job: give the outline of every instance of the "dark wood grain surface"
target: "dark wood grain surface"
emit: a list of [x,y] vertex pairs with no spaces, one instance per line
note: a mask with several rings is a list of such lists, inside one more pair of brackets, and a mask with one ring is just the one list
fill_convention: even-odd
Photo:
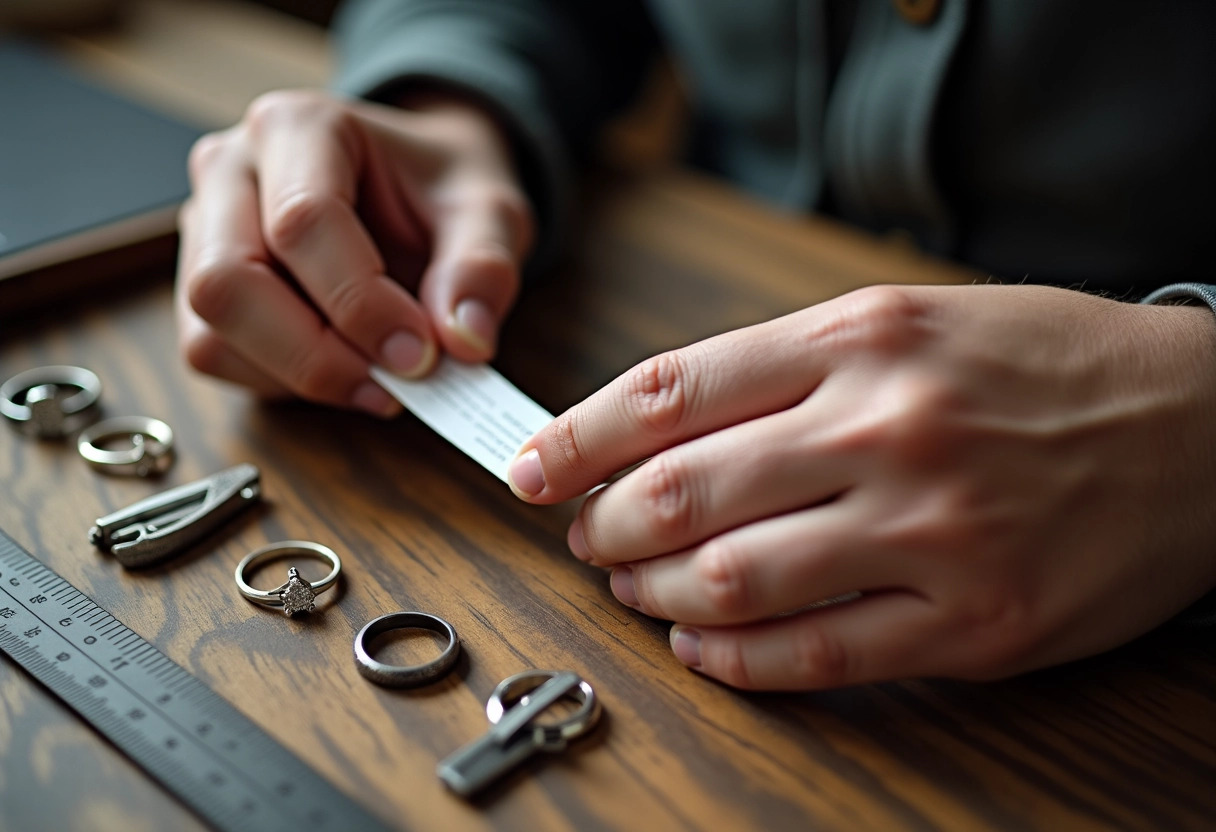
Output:
[[[906,682],[811,694],[743,694],[706,680],[680,666],[667,648],[667,626],[617,604],[602,571],[582,564],[565,550],[565,528],[576,506],[531,507],[408,414],[390,422],[300,403],[267,404],[186,370],[176,351],[168,266],[124,291],[6,325],[0,335],[0,377],[52,362],[81,364],[101,375],[107,414],[147,414],[167,420],[178,431],[179,461],[158,483],[106,477],[86,466],[71,446],[0,431],[0,527],[388,823],[403,829],[1211,829],[1216,814],[1216,653],[1210,633],[1167,628],[1104,656],[998,683]],[[530,288],[504,335],[500,371],[553,412],[562,410],[649,354],[815,303],[870,282],[964,282],[977,276],[823,221],[779,216],[716,184],[675,170],[601,177],[568,259],[548,281]],[[0,831],[200,829],[201,823],[13,664],[0,659]],[[529,668],[570,668],[594,684],[607,710],[601,729],[563,754],[535,761],[471,804],[446,792],[433,773],[437,761],[484,730],[483,700],[502,677]],[[266,502],[166,566],[132,573],[90,547],[84,534],[95,518],[155,491],[239,462],[262,469]],[[451,678],[414,692],[385,691],[360,678],[350,657],[352,637],[368,619],[399,608],[432,611],[454,623],[468,651]],[[248,603],[237,594],[231,571],[248,550],[284,538],[315,540],[337,549],[345,564],[342,582],[312,616],[296,619]],[[182,36],[165,21],[245,19],[243,8],[211,3],[147,4],[153,25],[129,45],[114,35],[70,46],[131,78],[153,77],[158,37]],[[321,40],[287,23],[277,47],[284,58],[264,82],[274,85]],[[392,644],[393,651],[425,652],[427,643]]]

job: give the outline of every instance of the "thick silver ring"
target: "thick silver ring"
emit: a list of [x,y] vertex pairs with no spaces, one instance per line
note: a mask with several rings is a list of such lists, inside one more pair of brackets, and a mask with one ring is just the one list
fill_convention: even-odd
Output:
[[[533,726],[542,730],[544,743],[561,748],[566,741],[584,735],[595,726],[600,718],[602,709],[592,686],[580,678],[577,686],[566,697],[579,701],[580,706],[577,711],[559,722],[549,724],[534,722]],[[530,670],[513,675],[499,683],[490,695],[485,708],[487,717],[492,724],[497,725],[511,707],[517,703],[527,704],[527,694],[559,675],[559,671],[541,670]]]
[[[427,613],[412,611],[403,611],[383,615],[367,623],[357,634],[354,641],[354,654],[359,673],[371,682],[387,687],[416,687],[435,681],[450,672],[460,654],[460,642],[454,627],[444,619]],[[401,666],[385,664],[372,658],[368,649],[370,641],[383,633],[398,629],[423,629],[436,632],[447,637],[449,643],[437,658],[424,664],[412,666]]]
[[[242,595],[253,603],[274,607],[282,607],[285,614],[289,617],[296,613],[310,612],[315,609],[314,598],[335,585],[341,570],[341,562],[337,554],[328,547],[308,541],[289,540],[270,544],[247,554],[236,567],[235,580]],[[247,583],[245,576],[250,569],[266,561],[279,559],[292,554],[300,554],[327,561],[333,566],[326,578],[311,583],[304,580],[294,566],[289,568],[287,582],[269,591],[257,590]]]
[[[98,414],[97,404],[101,393],[101,382],[96,374],[84,368],[68,365],[51,365],[28,370],[11,377],[0,386],[0,412],[25,434],[41,438],[58,438],[74,432],[95,420]],[[76,388],[76,392],[64,395],[62,388]]]
[[[107,473],[119,475],[134,475],[144,477],[165,472],[172,466],[174,455],[174,434],[169,425],[158,419],[139,416],[125,416],[108,419],[91,426],[81,433],[77,441],[78,452],[92,466]],[[131,441],[131,447],[117,450],[108,450],[99,446],[107,440],[126,437]]]

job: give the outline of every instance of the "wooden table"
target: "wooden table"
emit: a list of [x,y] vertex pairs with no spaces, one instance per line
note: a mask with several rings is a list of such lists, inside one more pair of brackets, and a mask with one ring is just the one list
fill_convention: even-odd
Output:
[[[269,405],[189,372],[176,352],[168,265],[160,279],[109,299],[8,326],[0,334],[0,379],[44,363],[84,364],[103,377],[107,412],[153,414],[173,424],[181,443],[178,464],[158,483],[104,477],[85,466],[68,444],[32,441],[0,429],[0,527],[390,824],[416,829],[1210,829],[1216,820],[1216,674],[1211,635],[1162,631],[1101,657],[999,683],[907,682],[799,695],[738,693],[685,670],[669,652],[666,626],[615,602],[604,574],[568,554],[563,535],[575,506],[532,508],[409,415],[390,422],[298,403]],[[601,180],[571,255],[549,282],[532,288],[505,332],[499,370],[546,407],[559,412],[650,353],[802,307],[867,283],[970,281],[972,274],[824,221],[781,217],[716,184],[680,171],[659,170]],[[65,54],[138,95],[209,124],[230,123],[263,88],[320,83],[328,72],[322,35],[306,26],[237,4],[139,2],[127,29],[61,41]],[[0,830],[195,829],[201,822],[12,663],[0,659]],[[438,760],[484,730],[483,700],[500,678],[528,668],[571,668],[595,684],[608,714],[596,736],[529,766],[472,804],[447,793],[433,773]],[[91,548],[84,534],[93,519],[169,485],[187,482],[241,461],[261,467],[267,501],[187,556],[155,570],[132,572]],[[392,692],[364,682],[350,659],[352,635],[369,619],[397,608],[434,611],[454,622],[469,656],[453,677],[417,692]],[[344,586],[320,613],[299,621],[243,601],[231,581],[234,564],[254,547],[285,538],[313,539],[338,549],[345,562]],[[392,651],[429,650],[409,640]]]

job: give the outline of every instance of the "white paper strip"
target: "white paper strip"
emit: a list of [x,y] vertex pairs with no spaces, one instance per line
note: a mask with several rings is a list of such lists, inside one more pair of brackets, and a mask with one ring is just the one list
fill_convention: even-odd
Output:
[[371,375],[385,389],[426,424],[505,483],[507,468],[521,444],[554,418],[487,364],[465,364],[444,355],[433,373],[422,380],[407,380],[378,367],[372,367]]

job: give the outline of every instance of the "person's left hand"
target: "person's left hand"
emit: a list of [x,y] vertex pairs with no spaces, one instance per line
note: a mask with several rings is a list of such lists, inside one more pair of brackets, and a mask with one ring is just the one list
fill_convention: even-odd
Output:
[[[641,460],[645,463],[588,497],[569,532],[569,547],[584,561],[612,568],[611,588],[621,602],[674,623],[672,649],[684,663],[734,686],[761,689],[811,689],[907,677],[995,678],[1100,652],[1150,629],[1216,586],[1216,418],[1216,324],[1207,308],[1146,307],[1043,287],[964,286],[866,289],[770,322],[716,337],[648,360],[555,420],[526,443],[511,468],[512,488],[531,503],[551,503],[577,496]],[[861,597],[818,609],[809,604],[855,592]]]

